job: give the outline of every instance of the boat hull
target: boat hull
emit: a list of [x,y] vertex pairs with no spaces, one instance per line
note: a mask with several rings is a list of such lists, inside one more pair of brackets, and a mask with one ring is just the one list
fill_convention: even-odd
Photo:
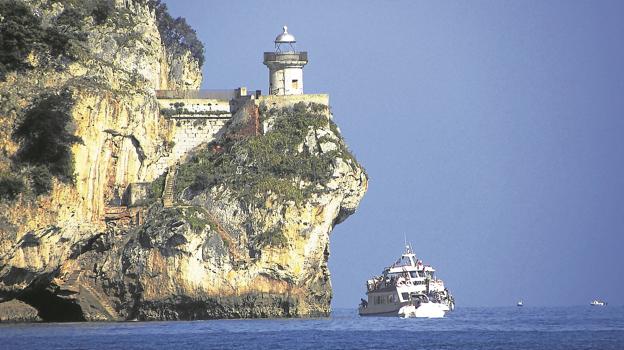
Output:
[[399,317],[398,310],[395,311],[387,312],[370,312],[372,313],[361,312],[360,310],[359,315],[362,316],[381,317]]
[[408,318],[412,317],[423,318],[439,318],[444,317],[445,312],[449,310],[448,306],[444,304],[434,303],[427,303],[421,304],[418,308],[408,303],[394,304],[392,308],[385,308],[385,310],[381,308],[360,307],[358,311],[360,316],[385,317],[399,317]]
[[380,305],[370,305],[366,307],[359,306],[358,312],[360,316],[367,316],[390,317],[397,317],[399,310],[404,306],[409,304],[405,301],[404,303],[400,303]]

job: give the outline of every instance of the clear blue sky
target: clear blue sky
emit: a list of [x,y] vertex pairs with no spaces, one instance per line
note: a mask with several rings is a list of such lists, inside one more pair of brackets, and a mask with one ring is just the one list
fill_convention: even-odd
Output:
[[433,265],[455,295],[459,306],[511,305],[523,297],[527,305],[584,305],[597,296],[620,305],[624,296],[624,28],[624,1],[609,1],[230,1],[168,0],[172,15],[186,17],[206,46],[204,88],[233,88],[241,85],[266,91],[268,75],[261,53],[273,49],[272,41],[286,23],[299,42],[299,49],[309,51],[310,62],[304,73],[305,91],[329,93],[335,118],[353,151],[370,174],[370,188],[357,213],[333,230],[330,264],[334,289],[334,307],[355,307],[364,293],[364,281],[394,261],[402,249],[404,233],[412,242],[418,255]]

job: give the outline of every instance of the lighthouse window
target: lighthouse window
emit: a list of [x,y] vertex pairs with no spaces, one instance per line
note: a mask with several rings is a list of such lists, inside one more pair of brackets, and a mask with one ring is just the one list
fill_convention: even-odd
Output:
[[294,89],[298,89],[299,87],[298,81],[297,79],[293,79],[292,82],[292,88]]

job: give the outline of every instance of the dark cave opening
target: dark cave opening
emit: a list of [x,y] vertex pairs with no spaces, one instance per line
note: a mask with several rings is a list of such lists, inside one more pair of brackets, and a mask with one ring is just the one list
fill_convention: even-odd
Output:
[[20,300],[30,305],[38,310],[39,317],[45,322],[72,322],[85,321],[81,307],[73,301],[62,298],[45,288],[37,288],[35,289],[29,289],[23,292],[18,298]]

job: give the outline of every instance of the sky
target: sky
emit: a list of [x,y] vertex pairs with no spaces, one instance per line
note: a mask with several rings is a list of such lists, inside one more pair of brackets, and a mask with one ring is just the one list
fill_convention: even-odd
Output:
[[262,64],[262,52],[273,50],[273,41],[285,24],[297,38],[299,51],[308,51],[309,63],[304,70],[304,90],[309,93],[329,93],[333,115],[354,154],[370,175],[369,190],[356,213],[332,231],[330,262],[335,308],[356,307],[365,292],[365,281],[396,260],[402,252],[405,234],[420,258],[433,265],[454,295],[458,306],[513,306],[520,298],[529,306],[583,305],[598,297],[618,306],[624,304],[624,129],[624,1],[415,1],[411,0],[359,1],[231,1],[167,0],[172,15],[186,17],[206,47],[203,88],[214,89],[245,87],[267,91],[269,70]]

